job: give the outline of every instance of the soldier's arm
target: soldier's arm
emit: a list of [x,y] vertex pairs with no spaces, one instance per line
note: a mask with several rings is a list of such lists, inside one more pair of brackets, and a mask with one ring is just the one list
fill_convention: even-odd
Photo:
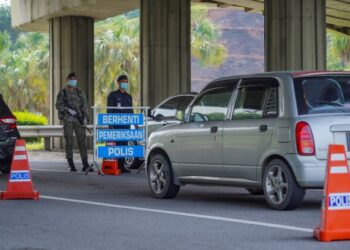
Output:
[[60,112],[64,112],[66,109],[63,97],[63,92],[64,91],[60,90],[56,98],[56,105],[55,103],[56,109]]
[[84,92],[85,91],[80,90],[81,92],[81,110],[83,114],[84,118],[87,118],[85,119],[89,120],[88,109],[88,105],[86,96]]

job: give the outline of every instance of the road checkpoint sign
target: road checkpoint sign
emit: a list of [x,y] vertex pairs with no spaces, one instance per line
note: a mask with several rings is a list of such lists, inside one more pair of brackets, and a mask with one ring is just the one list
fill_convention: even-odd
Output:
[[[148,136],[148,126],[146,116],[148,113],[149,107],[107,107],[93,106],[93,135],[94,133],[93,142],[93,159],[92,164],[89,169],[95,166],[101,174],[103,174],[96,161],[96,158],[115,159],[117,158],[144,157]],[[101,110],[125,110],[125,109],[137,111],[137,114],[129,113],[100,113]],[[127,141],[133,145],[131,146],[118,146],[118,141]],[[97,144],[104,142],[116,142],[117,145],[101,146]],[[131,129],[133,125],[136,129]],[[87,170],[85,174],[89,173]]]
[[98,129],[97,132],[97,140],[98,142],[119,141],[144,141],[145,139],[144,130],[142,129]]

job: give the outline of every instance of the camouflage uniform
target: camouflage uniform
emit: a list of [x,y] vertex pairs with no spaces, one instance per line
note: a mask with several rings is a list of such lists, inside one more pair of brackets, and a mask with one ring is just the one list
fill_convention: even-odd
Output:
[[56,109],[58,110],[60,119],[63,120],[64,128],[64,135],[66,142],[66,159],[73,159],[73,130],[77,138],[78,146],[81,158],[83,159],[87,159],[86,138],[86,133],[85,128],[81,125],[79,121],[76,117],[71,115],[67,112],[67,108],[75,107],[82,117],[88,119],[88,109],[86,97],[83,91],[76,87],[70,90],[67,87],[58,93],[56,101]]

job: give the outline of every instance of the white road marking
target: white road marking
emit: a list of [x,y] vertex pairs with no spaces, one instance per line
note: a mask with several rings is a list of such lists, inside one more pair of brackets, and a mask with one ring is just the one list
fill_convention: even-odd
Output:
[[141,207],[112,204],[108,203],[96,202],[81,200],[50,196],[41,195],[40,197],[45,199],[61,201],[98,206],[113,208],[133,210],[147,212],[164,214],[182,216],[210,220],[221,221],[235,223],[250,225],[260,226],[265,227],[282,229],[303,232],[312,233],[313,231],[312,229],[300,227],[289,226],[280,224],[268,223],[256,221],[239,219],[231,218],[216,216],[204,215],[192,213],[187,213],[168,210],[153,209]]

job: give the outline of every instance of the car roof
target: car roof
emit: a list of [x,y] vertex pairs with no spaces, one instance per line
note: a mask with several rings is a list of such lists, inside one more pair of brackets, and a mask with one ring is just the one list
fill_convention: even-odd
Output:
[[218,78],[213,80],[207,84],[204,88],[204,89],[213,85],[218,82],[223,81],[232,80],[242,78],[271,77],[275,77],[284,76],[288,75],[294,78],[304,77],[317,76],[327,75],[331,74],[338,75],[350,75],[350,71],[274,71],[270,72],[266,72],[249,74],[236,75]]

